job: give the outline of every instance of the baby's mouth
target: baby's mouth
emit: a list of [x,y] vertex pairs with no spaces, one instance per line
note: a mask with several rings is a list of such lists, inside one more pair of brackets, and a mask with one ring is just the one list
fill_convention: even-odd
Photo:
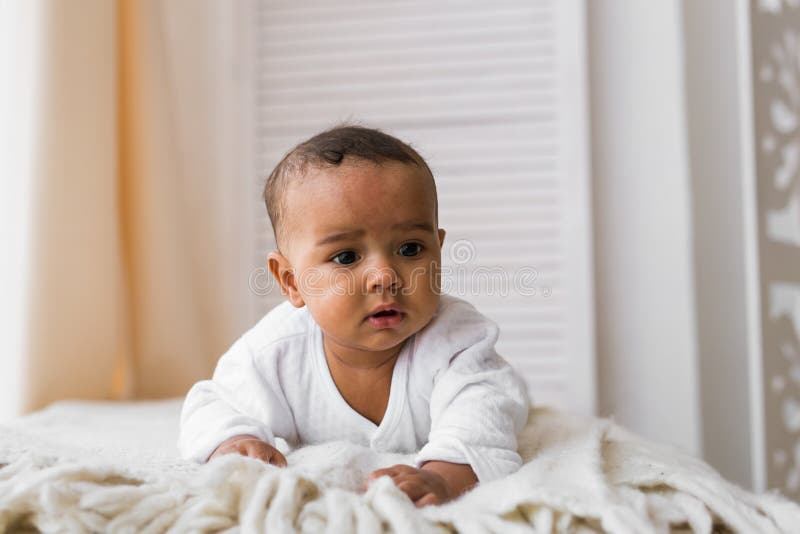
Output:
[[403,319],[404,314],[399,306],[393,303],[389,303],[373,308],[372,313],[366,316],[365,321],[374,327],[379,328],[392,327],[398,325]]
[[375,318],[381,318],[398,316],[402,314],[400,306],[395,303],[387,303],[374,307],[371,311],[371,313],[367,315],[366,319]]

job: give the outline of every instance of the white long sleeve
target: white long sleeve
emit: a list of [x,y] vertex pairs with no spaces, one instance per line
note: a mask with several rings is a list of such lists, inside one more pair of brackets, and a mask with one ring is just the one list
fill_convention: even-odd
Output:
[[497,325],[481,314],[469,303],[455,300],[444,310],[445,318],[438,325],[436,335],[428,336],[418,349],[423,358],[427,354],[449,353],[451,357],[445,366],[437,372],[430,398],[431,429],[428,441],[416,457],[417,465],[433,460],[470,464],[480,481],[493,480],[516,471],[522,464],[517,448],[516,436],[526,422],[529,409],[529,401],[525,384],[509,365],[496,352],[494,347],[499,334]]
[[417,461],[438,460],[470,464],[481,481],[499,477],[518,468],[521,462],[516,450],[516,436],[527,416],[529,403],[523,382],[493,348],[498,335],[496,325],[464,301],[443,294],[437,313],[428,325],[406,341],[395,363],[386,412],[378,426],[348,405],[333,382],[324,354],[321,330],[306,308],[294,308],[288,302],[278,306],[241,337],[220,360],[212,378],[193,385],[186,398],[182,412],[179,448],[183,457],[203,463],[219,444],[236,434],[251,434],[273,445],[278,437],[292,444],[311,444],[344,439],[376,450],[409,453],[419,451]]
[[181,432],[178,446],[183,457],[204,463],[220,443],[236,435],[252,435],[274,446],[276,435],[288,440],[296,437],[291,411],[277,381],[277,375],[269,366],[271,354],[267,353],[266,362],[258,357],[266,351],[254,349],[251,345],[252,333],[248,333],[237,340],[233,345],[219,360],[212,379],[198,382],[191,388],[185,400],[181,416]]

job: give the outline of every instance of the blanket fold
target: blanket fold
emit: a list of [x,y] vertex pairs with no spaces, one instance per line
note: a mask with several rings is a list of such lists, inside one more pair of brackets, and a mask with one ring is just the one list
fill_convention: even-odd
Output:
[[180,400],[126,404],[65,402],[0,427],[0,525],[0,530],[103,532],[296,532],[501,533],[606,532],[625,534],[684,532],[738,532],[791,533],[800,529],[800,506],[774,493],[756,495],[726,481],[707,464],[676,449],[645,440],[607,420],[581,417],[545,408],[533,409],[519,440],[524,466],[512,475],[480,485],[457,500],[441,506],[418,508],[384,476],[365,487],[366,476],[374,470],[398,463],[413,464],[414,455],[384,454],[343,442],[304,447],[293,451],[279,443],[290,465],[283,470],[246,457],[226,456],[201,466],[179,460],[175,447]]

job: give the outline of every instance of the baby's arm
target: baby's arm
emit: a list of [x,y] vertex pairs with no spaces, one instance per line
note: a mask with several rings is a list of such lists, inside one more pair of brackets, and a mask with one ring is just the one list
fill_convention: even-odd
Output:
[[[474,471],[470,465],[439,461],[429,461],[421,465],[421,470],[437,474],[444,480],[448,487],[450,493],[449,498],[454,498],[462,494],[477,483],[478,479]],[[428,504],[424,501],[421,505]]]
[[[203,463],[213,456],[234,452],[252,454],[259,458],[262,452],[270,458],[277,458],[273,452],[276,435],[291,439],[296,435],[291,414],[276,377],[277,373],[273,369],[262,370],[256,360],[256,356],[243,337],[238,340],[220,360],[211,380],[200,381],[191,388],[185,400],[181,417],[179,448],[183,457]],[[249,437],[250,443],[243,440],[243,436]],[[268,447],[257,445],[254,439]]]
[[496,479],[516,471],[522,464],[517,448],[516,436],[527,420],[529,403],[526,386],[510,365],[497,354],[494,347],[499,334],[496,324],[481,314],[467,302],[459,301],[448,306],[437,334],[429,340],[429,351],[440,353],[447,351],[451,355],[446,366],[440,369],[435,377],[430,399],[431,429],[428,442],[419,453],[416,459],[418,467],[432,461],[470,465],[478,480],[485,481]]
[[431,395],[431,430],[428,442],[417,455],[416,463],[424,468],[427,462],[435,461],[453,464],[469,464],[479,481],[493,480],[514,472],[521,466],[522,462],[517,450],[516,435],[523,427],[528,415],[529,403],[525,386],[509,365],[492,351],[485,355],[470,354],[466,351],[459,355],[438,381]]
[[428,442],[416,456],[416,467],[398,465],[374,472],[371,478],[387,474],[418,506],[442,502],[456,497],[480,481],[496,479],[516,471],[522,464],[517,448],[516,436],[527,420],[529,401],[524,382],[493,349],[499,333],[496,325],[467,303],[460,301],[449,305],[442,314],[441,321],[426,332],[426,339],[419,347],[420,354],[430,359],[447,358],[436,374],[430,398],[431,429]]

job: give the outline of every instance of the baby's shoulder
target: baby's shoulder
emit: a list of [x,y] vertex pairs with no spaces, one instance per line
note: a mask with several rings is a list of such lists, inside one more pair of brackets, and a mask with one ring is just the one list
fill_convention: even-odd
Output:
[[248,348],[256,354],[261,354],[267,351],[276,350],[299,343],[304,343],[309,330],[309,314],[306,307],[297,308],[287,301],[275,307],[266,314],[250,329],[242,337]]
[[450,365],[455,357],[461,354],[465,357],[482,359],[494,353],[494,346],[499,335],[497,324],[479,311],[470,303],[462,299],[448,295],[442,295],[438,309],[431,321],[417,334],[415,342],[415,359],[417,364],[433,372]]
[[450,295],[442,295],[436,312],[430,322],[419,333],[420,343],[446,344],[456,348],[464,348],[480,341],[490,340],[492,346],[500,333],[496,323],[478,310],[474,305],[467,301]]

